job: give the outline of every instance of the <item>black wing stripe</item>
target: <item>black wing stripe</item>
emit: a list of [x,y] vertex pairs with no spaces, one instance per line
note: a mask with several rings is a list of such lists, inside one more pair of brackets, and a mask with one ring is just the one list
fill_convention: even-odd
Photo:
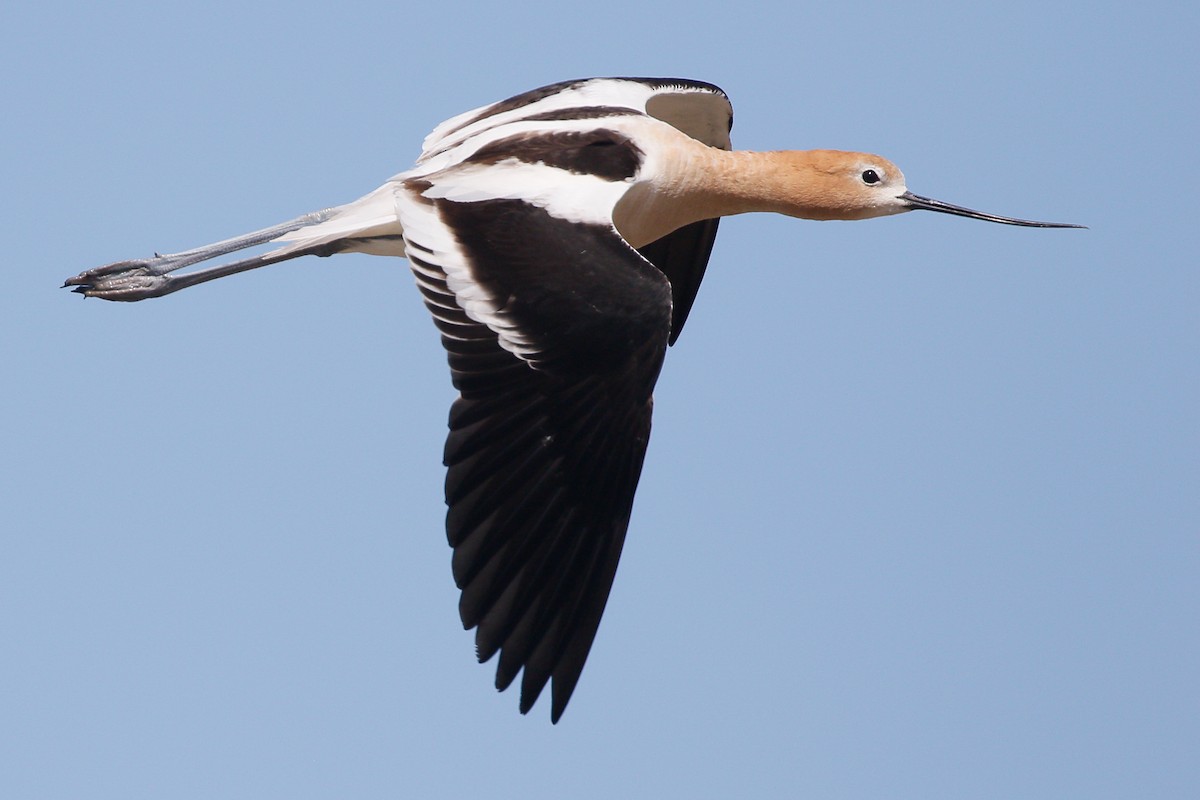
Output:
[[527,115],[521,118],[524,122],[547,121],[573,121],[591,119],[601,119],[625,116],[637,116],[642,115],[641,111],[629,108],[616,106],[600,105],[596,106],[580,106],[549,110]]
[[466,159],[464,163],[493,164],[510,159],[532,164],[542,164],[574,174],[587,174],[611,181],[620,181],[634,177],[645,155],[629,137],[615,130],[599,128],[582,131],[558,131],[527,133],[501,138],[482,147]]
[[451,129],[444,132],[445,137],[455,133],[481,120],[521,108],[585,82],[584,80],[570,80],[556,83],[516,95],[481,109],[479,113]]

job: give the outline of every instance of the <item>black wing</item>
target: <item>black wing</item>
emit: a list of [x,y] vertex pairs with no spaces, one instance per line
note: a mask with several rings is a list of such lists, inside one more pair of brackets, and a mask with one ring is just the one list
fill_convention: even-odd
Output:
[[[618,564],[650,431],[652,393],[670,334],[671,295],[667,280],[608,227],[567,222],[518,200],[464,202],[418,200],[453,234],[456,248],[423,243],[419,226],[406,225],[409,258],[448,352],[453,381],[461,395],[452,408],[445,454],[447,526],[464,627],[475,627],[478,658],[483,662],[500,653],[495,685],[503,691],[523,669],[520,710],[527,712],[548,681],[552,681],[552,720],[559,720],[576,684],[597,631]],[[447,273],[466,276],[496,302],[472,319],[448,284]]]
[[639,249],[640,253],[663,273],[671,283],[673,300],[672,327],[669,343],[674,345],[689,314],[703,278],[715,240],[719,219],[709,219],[687,225]]

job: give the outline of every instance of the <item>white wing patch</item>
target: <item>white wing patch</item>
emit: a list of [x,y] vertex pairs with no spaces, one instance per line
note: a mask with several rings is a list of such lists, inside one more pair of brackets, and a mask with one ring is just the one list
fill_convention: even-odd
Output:
[[[412,195],[410,187],[400,187],[396,195],[405,231],[404,237],[411,267],[417,282],[436,293],[441,293],[436,283],[444,279],[446,287],[453,293],[455,302],[471,320],[484,325],[496,335],[500,346],[527,362],[538,352],[533,342],[521,332],[503,307],[508,298],[497,298],[478,282],[470,268],[469,260],[450,230],[441,219],[435,205]],[[439,316],[436,309],[430,310],[446,324],[455,325],[453,318]],[[454,336],[443,330],[444,335]]]
[[630,182],[615,182],[584,174],[575,174],[541,164],[530,164],[512,158],[494,164],[459,167],[445,177],[431,176],[433,184],[423,195],[432,199],[445,199],[457,202],[474,202],[492,199],[521,200],[546,211],[553,216],[571,222],[612,226],[612,209],[630,187]]

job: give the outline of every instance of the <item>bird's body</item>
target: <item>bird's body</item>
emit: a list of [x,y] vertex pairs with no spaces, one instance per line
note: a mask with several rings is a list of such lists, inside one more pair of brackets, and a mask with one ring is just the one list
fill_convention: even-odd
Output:
[[[557,720],[568,702],[592,644],[617,567],[649,435],[653,388],[668,345],[679,336],[705,271],[720,216],[766,210],[811,219],[859,219],[924,208],[1020,225],[1057,226],[987,215],[910,194],[897,167],[879,156],[835,151],[731,152],[731,107],[725,94],[710,84],[684,80],[591,79],[554,84],[450,119],[432,131],[415,166],[357,201],[208,247],[144,261],[119,262],[83,273],[66,282],[89,296],[135,301],[297,256],[355,252],[406,257],[443,340],[459,398],[453,405],[445,454],[447,523],[463,623],[474,628],[481,661],[499,653],[496,684],[503,690],[523,669],[521,711],[528,711],[547,682],[552,681],[552,719]],[[265,242],[277,248],[263,255],[187,274],[171,275],[182,267]]]

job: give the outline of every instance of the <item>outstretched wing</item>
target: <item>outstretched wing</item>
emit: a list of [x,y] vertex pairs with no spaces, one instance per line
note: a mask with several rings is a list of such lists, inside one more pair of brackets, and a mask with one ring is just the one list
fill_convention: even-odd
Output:
[[[426,302],[442,335],[459,399],[453,404],[445,453],[447,524],[463,624],[474,628],[480,661],[499,655],[495,684],[504,690],[523,669],[520,711],[529,710],[548,681],[552,683],[552,719],[557,721],[571,696],[597,631],[617,567],[650,430],[653,389],[671,332],[671,289],[666,277],[621,239],[611,222],[611,208],[626,185],[622,173],[638,168],[636,148],[612,135],[597,147],[598,138],[550,131],[515,144],[506,139],[503,164],[481,147],[453,168],[405,180],[398,195],[407,254]],[[552,147],[590,167],[587,173],[562,171],[541,159],[523,161],[517,156]],[[537,193],[541,205],[523,197],[495,197],[497,185]],[[553,179],[557,196],[539,185]]]

